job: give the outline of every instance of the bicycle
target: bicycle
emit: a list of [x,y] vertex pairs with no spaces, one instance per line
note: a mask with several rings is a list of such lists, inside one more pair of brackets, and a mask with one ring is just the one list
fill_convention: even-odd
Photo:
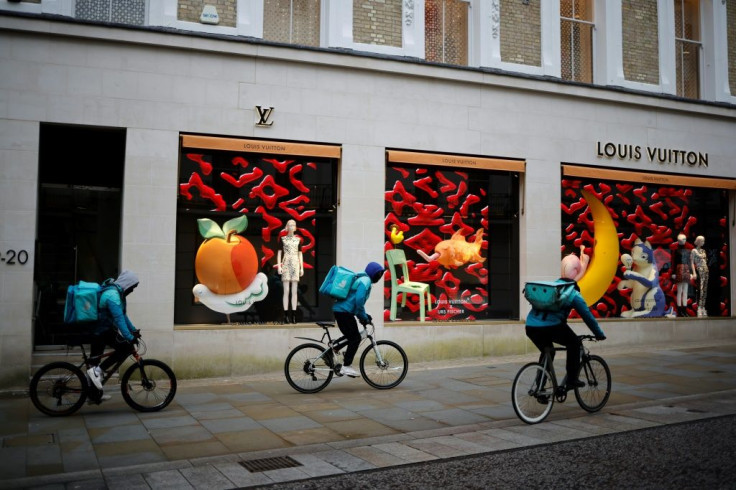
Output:
[[[326,387],[335,375],[339,376],[342,365],[339,361],[338,351],[348,343],[344,336],[332,341],[329,329],[336,325],[331,322],[315,322],[325,330],[320,340],[307,337],[295,337],[319,343],[307,343],[296,346],[287,356],[284,368],[286,378],[289,384],[296,390],[303,393],[317,393]],[[359,367],[363,379],[372,387],[378,389],[387,389],[394,388],[402,382],[408,372],[408,359],[403,349],[395,343],[387,340],[374,340],[375,326],[370,322],[361,332],[361,345],[366,339],[371,342],[360,357]]]
[[[41,412],[50,416],[64,416],[72,414],[81,408],[88,397],[100,394],[99,390],[93,385],[86,375],[86,371],[92,366],[92,362],[112,355],[116,351],[112,350],[95,357],[88,356],[82,342],[67,345],[70,347],[80,346],[83,360],[77,365],[63,361],[52,362],[39,369],[30,381],[29,394],[34,406]],[[141,412],[153,412],[161,410],[170,404],[176,394],[177,384],[176,378],[170,367],[162,361],[142,358],[146,351],[146,347],[142,340],[138,338],[138,346],[134,344],[130,357],[135,362],[125,370],[120,380],[122,397],[130,407]],[[123,358],[108,369],[103,371],[102,378],[103,385],[118,371],[127,358]]]
[[[563,380],[563,385],[559,384],[555,373],[552,355],[552,351],[564,351],[565,347],[552,347],[545,350],[541,361],[527,364],[520,369],[513,382],[512,389],[512,404],[515,412],[520,419],[526,423],[531,424],[542,422],[551,411],[555,400],[561,403],[566,400],[568,391]],[[584,387],[575,387],[574,391],[577,401],[581,408],[591,413],[597,412],[604,407],[608,400],[611,392],[611,374],[607,363],[599,356],[591,354],[583,344],[581,350],[581,364],[578,379],[584,383]],[[578,337],[582,341],[596,341],[595,337],[591,335],[583,335]]]

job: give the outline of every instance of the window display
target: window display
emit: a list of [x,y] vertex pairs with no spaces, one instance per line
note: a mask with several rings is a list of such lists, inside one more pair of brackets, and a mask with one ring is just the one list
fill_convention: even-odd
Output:
[[[637,176],[634,172],[603,172],[599,169],[577,171],[575,167],[566,167],[562,181],[562,243],[561,252],[563,256],[582,249],[591,256],[591,262],[580,283],[581,291],[597,317],[625,317],[623,318],[702,316],[706,310],[710,316],[730,316],[730,296],[728,221],[728,182],[720,188],[700,186],[704,179],[660,175],[657,179],[661,184],[641,181],[653,180],[649,174]],[[592,269],[597,274],[599,290],[586,296],[584,286]],[[601,261],[614,265],[611,276],[599,274]],[[614,178],[608,181],[594,178],[593,173]],[[608,228],[601,224],[603,219],[609,222]],[[718,179],[706,179],[713,184]]]
[[[391,267],[384,282],[385,316],[386,321],[417,320],[424,318],[433,321],[469,321],[494,318],[518,318],[518,173],[508,170],[524,170],[524,163],[517,161],[490,161],[491,159],[405,152],[390,152],[386,175],[385,209],[385,252],[393,259],[386,264],[396,263],[392,250],[402,250],[400,267]],[[404,283],[418,285],[413,289],[399,287]],[[431,304],[426,303],[426,284]]]
[[[331,319],[328,302],[320,300],[317,290],[317,277],[323,277],[335,259],[335,241],[336,171],[340,148],[335,146],[184,135],[182,139],[178,201],[175,320],[178,324],[205,323],[283,323],[286,313],[291,322]],[[284,277],[285,250],[297,252]]]

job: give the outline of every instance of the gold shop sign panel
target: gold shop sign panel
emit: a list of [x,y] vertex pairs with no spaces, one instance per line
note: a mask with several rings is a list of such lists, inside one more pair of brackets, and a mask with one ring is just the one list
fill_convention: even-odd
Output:
[[275,141],[257,140],[237,138],[217,137],[194,135],[181,135],[182,147],[191,148],[243,152],[276,154],[331,158],[341,158],[341,146]]

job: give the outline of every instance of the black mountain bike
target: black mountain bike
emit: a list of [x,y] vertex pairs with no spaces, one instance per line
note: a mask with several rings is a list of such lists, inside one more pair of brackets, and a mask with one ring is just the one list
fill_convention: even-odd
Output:
[[[39,369],[30,382],[29,393],[34,406],[43,413],[50,416],[64,416],[72,414],[81,408],[88,397],[99,397],[102,393],[91,383],[85,372],[93,365],[91,361],[95,361],[111,355],[116,351],[111,350],[97,357],[88,356],[82,343],[70,345],[70,347],[80,346],[83,360],[77,365],[67,362],[52,362]],[[147,350],[142,340],[138,338],[138,345],[133,344],[130,356],[133,362],[122,375],[120,382],[123,399],[131,408],[143,412],[159,411],[168,406],[175,396],[177,385],[176,377],[170,367],[162,361],[142,358]],[[125,361],[124,358],[103,372],[102,379],[103,386],[119,369]]]
[[[561,403],[566,400],[568,390],[564,383],[560,386],[555,373],[551,351],[565,351],[565,347],[553,347],[545,350],[542,362],[530,363],[522,367],[515,378],[512,387],[512,402],[514,410],[519,418],[526,423],[531,424],[542,422],[550,413],[555,400]],[[590,354],[589,350],[583,345],[581,349],[582,353],[581,364],[578,379],[583,382],[584,386],[574,388],[575,396],[580,407],[589,412],[598,412],[607,402],[611,392],[611,375],[609,367],[600,356]],[[595,337],[590,335],[581,335],[581,341],[595,341]]]

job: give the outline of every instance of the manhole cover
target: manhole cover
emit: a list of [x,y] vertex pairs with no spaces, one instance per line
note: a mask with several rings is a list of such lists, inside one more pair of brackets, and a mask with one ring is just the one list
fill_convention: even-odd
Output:
[[286,456],[284,457],[276,457],[242,461],[238,463],[252,473],[302,466],[302,464],[290,457]]

